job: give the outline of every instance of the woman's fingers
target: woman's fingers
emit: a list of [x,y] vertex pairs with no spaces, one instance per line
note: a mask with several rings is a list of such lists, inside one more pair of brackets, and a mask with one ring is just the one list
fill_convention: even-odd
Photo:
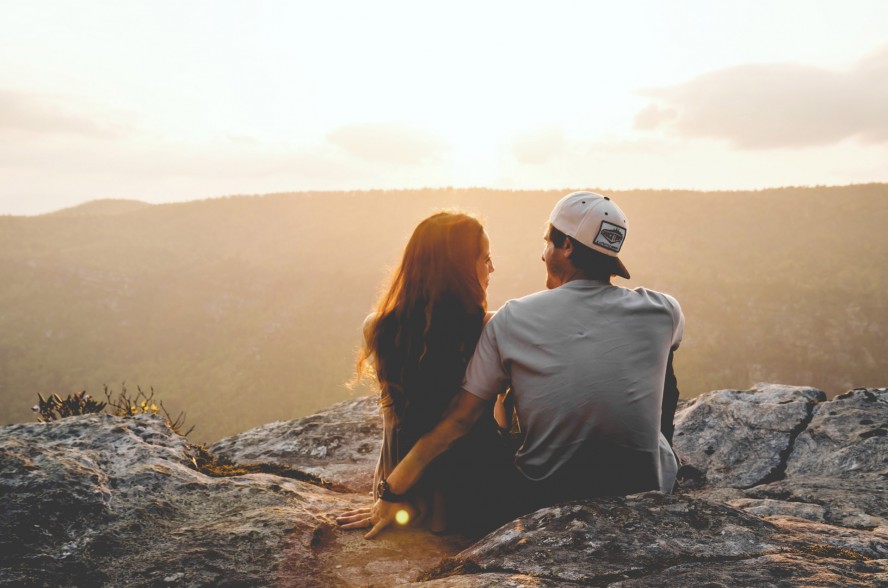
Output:
[[341,514],[344,516],[348,516],[358,514],[366,514],[371,512],[371,508],[367,507],[359,508],[350,510]]
[[348,516],[341,516],[336,518],[337,524],[342,525],[353,523],[359,521],[366,519],[369,520],[371,516],[370,513],[364,513]]
[[[366,539],[371,539],[380,533],[384,529],[390,524],[390,520],[386,519],[380,519],[373,527],[364,537]],[[370,521],[368,520],[368,526],[370,526]]]
[[340,523],[342,529],[352,529],[367,528],[372,525],[371,519],[369,517],[362,519],[346,524]]
[[335,516],[338,521],[340,518],[357,516],[358,515],[369,515],[372,509],[369,508],[360,508],[344,512]]

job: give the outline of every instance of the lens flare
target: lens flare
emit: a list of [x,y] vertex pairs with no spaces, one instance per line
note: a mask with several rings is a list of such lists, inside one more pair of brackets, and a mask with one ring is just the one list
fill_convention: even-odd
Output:
[[396,522],[401,525],[405,525],[410,521],[410,516],[407,511],[402,509],[396,512],[395,518]]

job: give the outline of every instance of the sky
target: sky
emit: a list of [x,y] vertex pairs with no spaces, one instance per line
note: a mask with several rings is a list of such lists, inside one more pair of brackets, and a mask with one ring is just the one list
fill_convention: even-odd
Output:
[[104,198],[123,198],[155,203],[273,192],[484,186],[505,189],[754,189],[790,185],[835,185],[888,181],[888,1],[872,0],[484,1],[194,1],[0,0],[0,214],[34,215]]

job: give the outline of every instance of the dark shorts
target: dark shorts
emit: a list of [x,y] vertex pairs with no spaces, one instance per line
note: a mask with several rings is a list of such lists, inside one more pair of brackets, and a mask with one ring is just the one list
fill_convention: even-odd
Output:
[[659,483],[655,476],[656,468],[649,463],[642,463],[636,455],[612,448],[595,459],[583,457],[566,464],[549,477],[539,481],[530,480],[515,467],[510,457],[484,462],[465,463],[451,471],[457,476],[444,485],[448,499],[448,526],[454,531],[476,536],[482,535],[523,515],[554,504],[598,496],[618,496],[659,489]]
[[443,491],[447,507],[447,526],[450,531],[475,536],[483,535],[513,518],[514,509],[503,502],[502,493],[516,472],[513,463],[514,451],[500,435],[494,425],[477,427],[467,436],[459,440],[431,466],[432,484]]

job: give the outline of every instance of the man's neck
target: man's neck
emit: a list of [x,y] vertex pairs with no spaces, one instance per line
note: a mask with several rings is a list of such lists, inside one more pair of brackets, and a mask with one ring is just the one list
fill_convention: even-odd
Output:
[[564,280],[562,281],[562,285],[573,281],[582,280],[589,280],[607,283],[607,284],[611,284],[611,276],[604,277],[602,276],[593,276],[582,270],[577,269],[571,273],[566,275]]

